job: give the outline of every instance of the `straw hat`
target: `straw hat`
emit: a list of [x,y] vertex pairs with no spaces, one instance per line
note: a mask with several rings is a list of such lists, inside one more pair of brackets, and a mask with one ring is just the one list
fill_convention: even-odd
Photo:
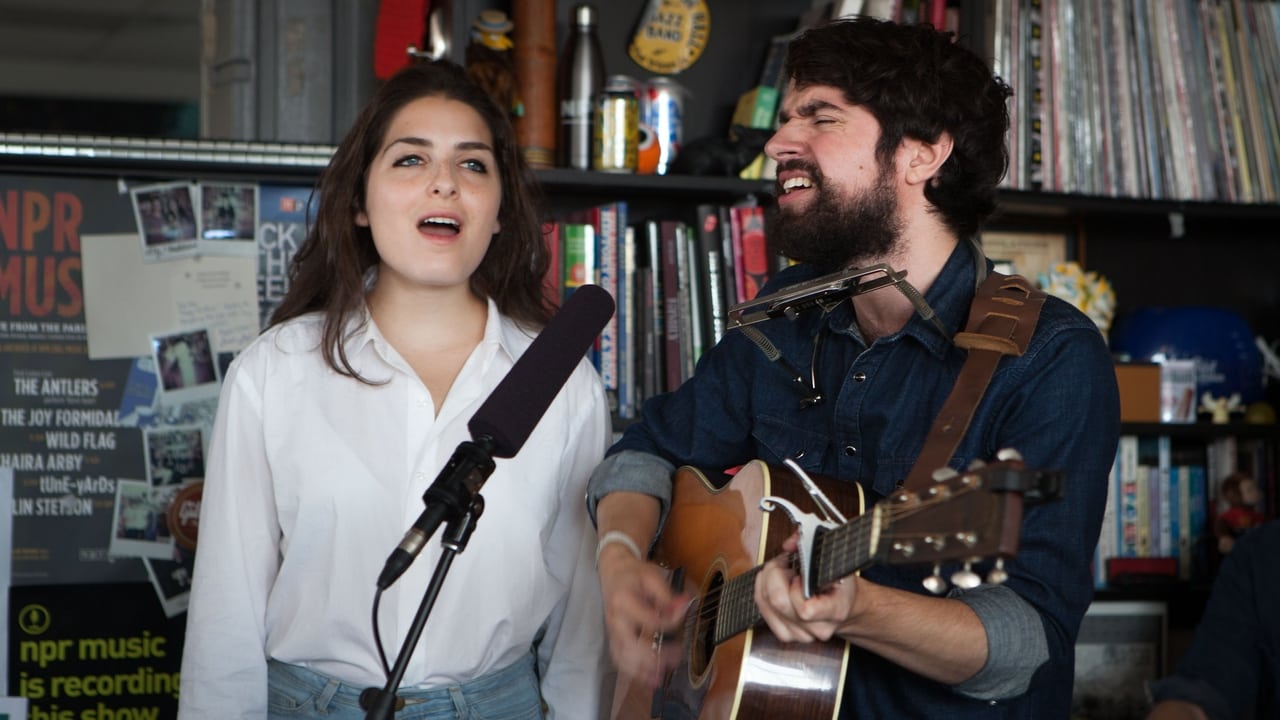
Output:
[[487,9],[482,11],[473,23],[473,28],[482,33],[491,34],[499,34],[509,32],[514,28],[513,24],[508,18],[504,11],[493,9]]

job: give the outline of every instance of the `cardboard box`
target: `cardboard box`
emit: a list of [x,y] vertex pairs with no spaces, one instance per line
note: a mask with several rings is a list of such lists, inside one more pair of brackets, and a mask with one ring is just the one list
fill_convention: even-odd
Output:
[[1120,393],[1120,416],[1122,422],[1160,422],[1162,418],[1161,373],[1161,365],[1157,363],[1115,363],[1115,369]]

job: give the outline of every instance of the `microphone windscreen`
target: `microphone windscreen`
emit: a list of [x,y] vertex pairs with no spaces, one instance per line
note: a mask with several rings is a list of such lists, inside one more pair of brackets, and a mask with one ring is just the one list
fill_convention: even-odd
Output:
[[494,457],[507,458],[516,455],[559,391],[613,314],[615,306],[610,294],[598,286],[587,284],[577,289],[521,356],[468,423],[473,437],[486,436],[492,441]]

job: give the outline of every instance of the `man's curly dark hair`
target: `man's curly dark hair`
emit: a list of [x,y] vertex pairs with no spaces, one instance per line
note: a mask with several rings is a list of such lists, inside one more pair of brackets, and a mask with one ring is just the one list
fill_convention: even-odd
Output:
[[995,75],[982,58],[954,41],[954,33],[938,31],[927,25],[901,25],[866,17],[840,18],[805,31],[790,44],[786,60],[787,74],[797,88],[819,85],[840,88],[848,102],[863,107],[877,119],[883,131],[876,150],[881,162],[889,160],[904,137],[934,143],[944,131],[952,136],[954,148],[939,174],[924,193],[958,237],[973,236],[996,207],[996,188],[1008,167],[1009,86]]

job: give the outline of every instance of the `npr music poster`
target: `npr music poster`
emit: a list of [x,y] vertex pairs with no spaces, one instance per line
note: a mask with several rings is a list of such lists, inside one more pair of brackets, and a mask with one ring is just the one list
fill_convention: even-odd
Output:
[[138,561],[115,562],[106,555],[115,501],[115,478],[144,473],[141,437],[137,428],[122,422],[121,411],[130,392],[131,359],[92,361],[87,357],[80,235],[93,232],[136,232],[130,202],[114,180],[0,175],[0,362],[0,465],[14,469],[14,524],[12,581],[15,585],[148,580],[145,569]]
[[[243,285],[240,275],[222,270],[228,254],[149,258],[149,271],[171,275],[163,280],[180,302],[173,317],[200,318],[200,326],[148,326],[138,351],[91,357],[86,305],[84,236],[132,236],[145,251],[131,183],[117,178],[0,174],[0,466],[13,474],[13,540],[10,582],[8,692],[29,699],[30,717],[171,717],[174,711],[187,593],[194,559],[194,527],[175,532],[174,519],[197,515],[208,435],[216,409],[216,387],[236,350],[249,342],[287,287],[287,265],[305,235],[309,188],[232,184],[233,197],[256,215],[227,222],[232,234],[216,240],[250,246],[249,302],[225,303],[230,284]],[[170,360],[183,378],[182,352],[164,352],[181,340],[192,350],[194,383],[176,382],[160,367]],[[95,282],[130,283],[114,269],[94,276]],[[190,399],[180,391],[195,386],[210,390]],[[173,178],[200,191],[199,178]],[[225,321],[247,312],[247,327]],[[202,374],[200,362],[210,360],[217,367]],[[207,345],[231,345],[221,352]],[[256,222],[256,238],[246,236]]]

